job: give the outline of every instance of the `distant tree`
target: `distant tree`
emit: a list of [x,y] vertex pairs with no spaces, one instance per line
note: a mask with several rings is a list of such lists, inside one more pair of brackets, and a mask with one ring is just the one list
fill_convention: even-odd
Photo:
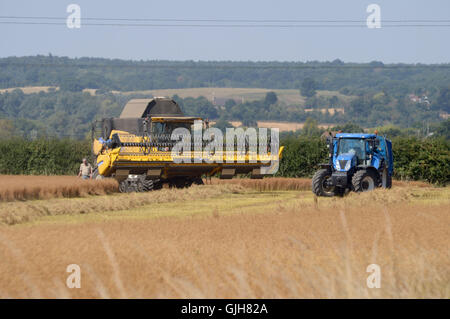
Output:
[[355,117],[359,118],[363,116],[366,116],[370,113],[372,105],[372,100],[368,97],[358,97],[358,98],[354,100],[350,103],[350,107],[349,110],[351,115]]
[[236,101],[233,99],[229,99],[225,101],[225,105],[224,105],[226,110],[229,111],[230,111],[232,107],[236,105]]
[[330,98],[329,97],[329,101],[330,107],[336,107],[338,105],[339,101],[338,97],[334,95]]
[[434,131],[434,135],[437,137],[442,137],[446,139],[448,141],[450,141],[450,119],[446,119],[448,120],[442,122],[437,125]]
[[317,120],[310,117],[308,118],[307,118],[304,124],[302,131],[302,135],[311,137],[314,136],[321,136],[319,135],[323,132],[319,129],[318,125]]
[[6,139],[11,138],[14,134],[14,127],[12,121],[5,119],[0,119],[0,139]]
[[450,86],[448,87],[444,87],[440,89],[440,92],[435,104],[434,108],[438,110],[442,110],[446,112],[450,113]]
[[267,92],[265,98],[264,103],[269,106],[270,105],[277,103],[278,99],[276,93],[271,91],[272,92]]
[[226,131],[226,128],[231,128],[233,127],[231,123],[230,123],[226,120],[223,118],[219,118],[221,119],[217,120],[213,126],[214,127],[220,129],[225,135]]
[[181,105],[183,101],[183,99],[178,95],[176,94],[172,96],[172,98],[177,104]]
[[206,119],[215,119],[219,117],[217,110],[213,104],[203,96],[194,99],[190,97],[186,98],[181,101],[177,101],[185,114],[191,116],[199,116]]
[[336,59],[331,62],[331,63],[335,65],[344,65],[344,62],[343,61],[339,59]]
[[70,78],[65,78],[67,79],[63,79],[60,84],[60,90],[62,91],[79,92],[83,90],[84,88],[77,80]]
[[246,127],[257,127],[257,121],[254,119],[246,118],[242,120],[242,125]]
[[306,97],[311,97],[315,96],[317,87],[317,83],[311,78],[305,78],[302,83],[301,85],[300,94]]
[[314,97],[308,97],[305,102],[306,109],[307,108],[318,108],[319,104],[319,100],[318,100],[317,96],[312,96]]
[[425,91],[422,87],[418,87],[414,90],[414,94],[418,96],[420,96],[424,94],[425,92]]
[[95,91],[95,95],[99,95],[108,93],[110,92],[106,89],[96,89]]
[[351,92],[349,88],[345,87],[344,87],[340,89],[339,92],[340,93],[344,95],[350,95]]
[[377,67],[384,67],[384,63],[380,61],[373,61],[369,63],[370,66]]
[[355,123],[349,122],[343,125],[338,125],[331,128],[332,131],[337,131],[341,130],[342,132],[349,133],[363,133],[364,131],[364,129]]

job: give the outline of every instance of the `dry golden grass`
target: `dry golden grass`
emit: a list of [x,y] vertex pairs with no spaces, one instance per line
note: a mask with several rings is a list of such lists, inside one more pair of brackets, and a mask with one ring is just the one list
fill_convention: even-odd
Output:
[[[445,188],[396,187],[389,191],[380,189],[370,193],[352,194],[343,198],[314,198],[310,192],[259,192],[247,193],[220,191],[225,185],[208,185],[184,190],[162,190],[159,196],[168,196],[179,213],[177,217],[144,218],[147,210],[155,212],[167,208],[169,203],[160,203],[149,200],[147,206],[134,210],[111,213],[121,215],[121,219],[92,220],[79,215],[73,224],[53,216],[44,223],[34,223],[12,226],[0,226],[0,298],[43,297],[82,298],[88,297],[101,298],[175,298],[379,298],[450,298],[449,244],[450,240],[449,189]],[[81,267],[81,289],[68,289],[65,284],[68,274],[65,267],[75,263]],[[370,289],[366,287],[367,266],[374,263],[381,267],[381,289]],[[195,216],[196,206],[210,207],[210,213]],[[207,199],[200,192],[210,192],[220,194]],[[142,214],[142,219],[128,219],[129,214]],[[123,199],[129,195],[104,197],[106,202],[113,198]],[[273,196],[270,204],[267,196]],[[189,217],[181,217],[190,212]]]
[[59,87],[51,86],[29,86],[25,87],[18,87],[12,88],[0,89],[0,93],[11,92],[17,89],[21,89],[24,94],[29,94],[43,92],[47,92],[51,89],[59,90]]
[[5,201],[21,200],[44,199],[63,197],[81,197],[89,195],[101,195],[113,193],[118,191],[118,186],[116,181],[112,179],[96,180],[85,180],[72,176],[37,176],[15,175],[0,175],[0,202]]
[[[287,131],[295,131],[303,128],[304,127],[304,123],[294,122],[283,122],[263,121],[258,121],[257,123],[259,128],[278,128],[280,132]],[[321,123],[317,126],[321,128],[326,128],[334,126],[333,124]]]
[[[113,93],[126,95],[137,94],[151,94],[154,96],[172,96],[176,94],[182,98],[191,97],[195,98],[203,96],[212,102],[213,96],[217,99],[235,99],[241,101],[251,101],[264,99],[267,92],[274,91],[277,95],[279,100],[284,103],[295,106],[304,105],[305,101],[304,97],[300,95],[298,90],[292,89],[275,89],[253,88],[231,88],[209,87],[201,88],[168,89],[152,90],[126,91],[112,91]],[[51,89],[55,90],[59,90],[59,86],[28,86],[26,87],[19,87],[0,89],[0,93],[11,92],[17,89],[22,90],[24,94],[47,92]],[[336,96],[341,100],[347,103],[355,98],[352,96],[347,96],[335,91],[317,90],[317,96],[329,97]],[[96,89],[87,88],[82,90],[95,96]]]
[[[183,98],[190,97],[196,98],[202,96],[203,96],[212,102],[213,96],[217,99],[235,99],[239,101],[251,101],[264,99],[265,95],[269,92],[272,91],[276,93],[279,100],[287,105],[299,106],[305,104],[305,98],[299,94],[299,91],[294,89],[275,89],[253,88],[231,88],[209,87],[204,87],[202,88],[167,89],[154,90],[132,91],[123,92],[119,91],[112,91],[113,93],[118,94],[130,95],[131,94],[151,94],[154,96],[170,96],[177,95]],[[331,97],[336,96],[347,103],[355,97],[343,95],[337,91],[317,90],[317,96]]]
[[238,178],[227,180],[223,180],[216,178],[211,179],[211,184],[216,185],[225,185],[230,184],[235,185],[239,185],[243,187],[252,189],[260,191],[265,191],[294,190],[298,191],[309,190],[311,189],[311,179],[303,178],[270,178],[258,179]]
[[179,201],[185,201],[194,198],[210,198],[232,193],[245,193],[245,189],[238,185],[227,185],[210,187],[194,186],[188,189],[168,189],[145,193],[117,194],[113,196],[98,196],[85,198],[63,199],[53,199],[42,201],[9,202],[3,203],[0,202],[0,224],[13,225],[33,221],[41,217],[47,216],[68,215],[75,215],[92,213],[106,211],[113,211],[126,210],[147,205],[161,203],[172,202],[175,198]]
[[[244,186],[242,187],[253,189],[260,191],[278,191],[299,190],[297,191],[306,190],[311,190],[311,179],[305,178],[269,178],[259,179],[237,178],[229,180],[223,180],[214,178],[210,182],[214,185],[230,184]],[[433,186],[425,182],[415,181],[399,181],[393,180],[393,187],[427,187],[429,188]]]
[[[17,200],[22,201],[28,200],[58,198],[63,198],[84,197],[90,195],[102,195],[114,193],[118,191],[117,182],[112,179],[96,180],[82,180],[73,176],[40,176],[18,175],[0,175],[0,202]],[[212,184],[228,184],[239,185],[243,187],[261,191],[292,190],[310,190],[311,180],[306,178],[268,178],[260,180],[242,179],[235,179],[229,180],[212,179]],[[425,187],[431,186],[424,182],[416,182],[394,181],[394,187],[408,187],[412,186]]]
[[[264,99],[266,92],[275,91],[280,101],[284,102],[289,105],[299,105],[304,103],[305,99],[300,95],[298,90],[293,90],[285,89],[275,90],[259,88],[231,88],[209,87],[205,87],[201,88],[170,89],[135,91],[122,92],[118,91],[112,91],[117,94],[120,93],[126,95],[138,93],[143,94],[151,94],[154,96],[168,96],[170,97],[176,94],[182,98],[191,97],[195,98],[203,96],[212,102],[213,96],[217,99],[235,99],[241,101],[251,101]],[[338,96],[340,94],[336,92]]]
[[393,187],[421,187],[423,188],[428,187],[432,187],[432,185],[426,182],[420,181],[407,181],[393,180]]

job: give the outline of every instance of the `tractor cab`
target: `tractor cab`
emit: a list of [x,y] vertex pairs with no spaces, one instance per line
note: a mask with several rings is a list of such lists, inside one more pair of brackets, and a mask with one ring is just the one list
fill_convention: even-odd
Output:
[[338,171],[348,171],[353,167],[360,165],[365,165],[376,164],[374,163],[378,158],[378,153],[377,149],[380,143],[375,134],[337,134],[336,138],[333,142],[336,151],[333,150],[333,164]]
[[391,184],[391,180],[393,173],[393,166],[392,145],[390,141],[384,137],[376,134],[354,133],[338,133],[335,138],[328,140],[328,144],[330,152],[330,161],[326,164],[321,164],[322,169],[317,172],[313,179],[313,192],[320,196],[328,196],[341,195],[348,189],[356,191],[364,191],[371,190],[379,186],[389,188]]

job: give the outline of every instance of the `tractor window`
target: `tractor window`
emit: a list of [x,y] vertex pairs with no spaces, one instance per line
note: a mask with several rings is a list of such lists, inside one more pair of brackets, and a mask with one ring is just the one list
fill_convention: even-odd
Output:
[[351,153],[356,154],[358,160],[364,160],[365,158],[366,141],[362,139],[340,139],[339,144],[338,155],[346,153]]

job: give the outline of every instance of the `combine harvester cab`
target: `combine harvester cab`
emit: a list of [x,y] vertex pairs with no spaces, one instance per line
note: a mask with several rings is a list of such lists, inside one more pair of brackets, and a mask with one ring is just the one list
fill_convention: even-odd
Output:
[[[140,192],[161,188],[165,183],[172,187],[182,188],[195,184],[203,184],[202,175],[209,177],[218,174],[223,179],[231,178],[237,174],[251,174],[251,178],[261,178],[265,175],[271,174],[270,167],[275,161],[277,168],[283,147],[278,148],[275,154],[271,154],[270,149],[263,155],[251,153],[247,148],[245,152],[234,150],[231,154],[224,149],[222,153],[218,154],[204,151],[204,147],[208,141],[204,141],[202,136],[196,139],[193,133],[194,123],[201,123],[201,132],[208,128],[208,123],[197,117],[186,117],[176,102],[168,98],[155,98],[153,99],[138,99],[130,100],[124,108],[119,118],[107,118],[94,122],[92,130],[94,160],[97,164],[94,174],[94,178],[113,177],[119,182],[119,191],[124,192]],[[188,161],[185,155],[172,152],[178,141],[172,140],[172,132],[178,128],[185,128],[188,134],[179,138],[187,138],[191,149]]]
[[392,176],[394,171],[393,162],[392,145],[390,140],[376,134],[371,134],[337,133],[336,137],[327,141],[330,152],[330,161],[326,164],[320,164],[321,169],[316,172],[312,180],[312,191],[318,196],[326,196],[330,197],[335,195],[342,196],[348,190],[359,192],[369,191],[378,187],[391,188],[392,184]]

